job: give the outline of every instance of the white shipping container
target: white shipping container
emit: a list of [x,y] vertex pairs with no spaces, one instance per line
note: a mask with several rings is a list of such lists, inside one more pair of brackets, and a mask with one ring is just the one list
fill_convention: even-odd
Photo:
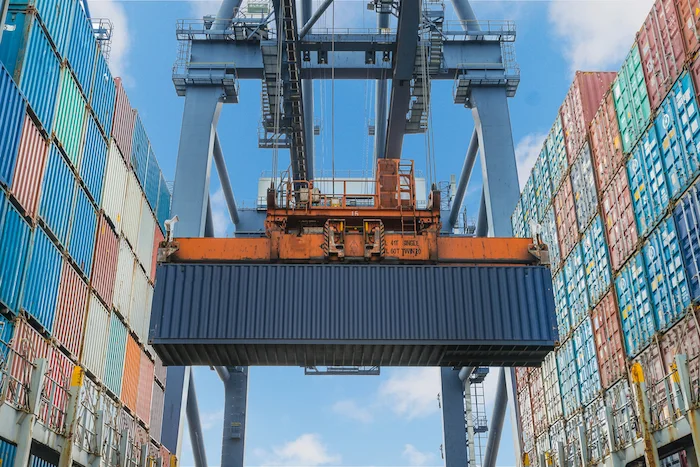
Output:
[[131,245],[135,248],[137,244],[138,240],[139,229],[141,221],[141,210],[143,202],[143,195],[138,180],[133,172],[129,172],[122,219],[122,232]]
[[77,420],[74,443],[89,453],[96,454],[101,454],[101,448],[97,443],[97,418],[100,407],[100,395],[98,387],[88,378],[84,378],[80,391],[79,404],[77,410]]
[[81,362],[85,367],[101,381],[103,380],[105,366],[107,346],[109,337],[109,327],[110,317],[109,312],[100,301],[94,293],[90,293],[87,316]]
[[142,343],[147,343],[148,328],[150,320],[150,306],[147,314],[146,307],[149,285],[147,277],[140,267],[135,266],[134,270],[129,319],[130,326],[134,331]]
[[103,392],[100,402],[101,409],[103,412],[103,456],[105,464],[109,466],[118,465],[120,433],[120,417],[121,411],[118,404]]
[[152,255],[154,244],[155,224],[155,220],[145,197],[143,197],[142,200],[141,217],[138,241],[135,251],[138,259],[150,277],[153,255]]
[[611,412],[613,420],[613,444],[618,450],[630,445],[639,437],[636,405],[631,388],[626,377],[605,392],[605,402],[606,406]]
[[[547,458],[552,457],[552,452],[549,433],[545,432],[536,439],[536,451],[539,459],[533,460],[531,458],[532,465],[536,465],[540,467],[548,467]],[[543,464],[541,461],[543,456],[545,456],[545,461]]]
[[606,422],[606,411],[603,398],[599,397],[584,409],[584,414],[586,437],[586,442],[589,460],[591,462],[597,463],[602,460],[606,453],[609,451],[608,446],[609,435]]
[[559,445],[560,443],[564,449],[566,446],[566,437],[565,424],[564,420],[560,420],[553,424],[552,424],[549,430],[549,436],[553,461],[553,465],[557,467],[562,467],[562,465],[559,461]]
[[128,171],[120,152],[113,140],[111,140],[108,156],[107,168],[102,197],[102,206],[105,213],[115,226],[115,231],[120,233],[122,220],[124,203],[127,185]]
[[129,319],[129,315],[131,303],[131,294],[135,265],[135,259],[131,250],[126,240],[122,237],[120,241],[118,259],[115,282],[113,299],[113,303],[115,307],[121,314],[124,318]]
[[583,415],[580,413],[575,416],[567,420],[565,427],[566,438],[565,449],[565,455],[567,459],[567,466],[583,466],[582,458],[580,449],[579,434],[579,427],[583,425]]
[[563,418],[563,410],[562,399],[560,389],[559,372],[557,366],[556,356],[555,352],[550,352],[545,358],[542,366],[543,374],[543,380],[545,396],[545,402],[548,422],[551,426],[558,420]]

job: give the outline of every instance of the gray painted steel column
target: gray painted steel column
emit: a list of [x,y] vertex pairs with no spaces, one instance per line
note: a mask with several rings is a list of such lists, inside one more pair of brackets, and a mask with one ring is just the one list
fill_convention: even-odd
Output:
[[193,375],[190,375],[186,410],[190,437],[195,465],[195,467],[207,467],[206,451],[204,445],[203,434],[199,414],[198,403],[196,397],[196,393]]
[[490,423],[489,434],[483,463],[483,467],[495,467],[496,465],[505,415],[508,401],[506,384],[505,369],[499,368],[497,387],[493,411]]
[[[302,5],[302,17],[304,24],[300,31],[298,36],[300,40],[309,33],[311,29],[318,20],[323,14],[333,1],[334,0],[325,0],[314,13],[311,17],[311,12],[312,6],[310,0],[303,0]],[[306,15],[306,11],[304,11],[304,2],[309,1],[307,12],[308,10],[308,15]]]
[[[376,81],[375,88],[375,125],[374,148],[374,163],[372,167],[372,174],[376,169],[376,164],[377,160],[385,157],[385,146],[388,117],[387,99],[388,93],[388,79],[381,79]],[[390,18],[389,14],[383,13],[377,14],[377,28],[388,28]]]
[[224,418],[224,429],[222,441],[222,450],[221,467],[243,467],[244,463],[245,428],[247,407],[248,373],[248,367],[228,367],[229,378],[224,382],[225,395]]
[[450,212],[448,223],[450,231],[454,228],[458,220],[459,214],[469,182],[478,153],[479,147],[479,143],[476,128],[473,131],[469,144],[465,159],[458,183],[455,196]]
[[211,29],[216,30],[226,29],[231,23],[231,21],[235,15],[235,10],[241,6],[242,0],[222,0],[221,6],[218,11],[216,19]]
[[486,205],[485,200],[485,193],[482,187],[481,199],[479,208],[475,233],[477,237],[486,237],[488,234],[488,218]]
[[[314,180],[314,93],[313,80],[306,79],[302,81],[302,93],[304,117],[306,165],[307,169],[307,180]],[[301,17],[302,23],[307,24],[311,18],[312,12],[312,0],[301,0]],[[309,30],[312,28],[309,25]]]
[[239,217],[235,199],[231,185],[229,176],[218,135],[216,132],[215,136],[213,152],[213,156],[227,206],[233,224],[237,226],[239,223]]
[[468,0],[451,0],[457,16],[460,21],[472,21],[476,22],[477,19],[471,6]]
[[445,461],[445,467],[465,467],[467,464],[467,454],[466,439],[467,433],[465,421],[464,406],[463,382],[459,377],[459,373],[453,369],[448,367],[441,368],[443,430],[444,440],[443,449]]
[[213,214],[211,206],[211,199],[209,198],[207,202],[207,209],[206,216],[205,229],[204,236],[210,238],[214,238],[215,236],[213,217]]

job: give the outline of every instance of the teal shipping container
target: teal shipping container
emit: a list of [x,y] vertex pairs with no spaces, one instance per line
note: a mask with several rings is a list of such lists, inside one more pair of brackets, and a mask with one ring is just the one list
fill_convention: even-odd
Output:
[[641,58],[636,43],[625,60],[612,87],[615,108],[618,120],[620,132],[622,138],[623,150],[626,154],[630,153],[649,124],[651,111]]
[[568,169],[568,161],[561,118],[558,114],[556,119],[545,142],[546,147],[549,160],[549,165],[551,181],[553,189],[553,195],[556,194],[561,184]]
[[595,307],[602,298],[610,286],[612,278],[608,253],[601,216],[597,215],[583,236],[582,243],[583,256],[585,272],[585,276],[591,308]]
[[111,316],[107,349],[106,363],[104,381],[107,387],[118,396],[121,394],[122,383],[122,379],[124,368],[126,351],[127,329],[115,313],[111,313]]
[[617,293],[619,310],[626,351],[629,357],[633,357],[639,354],[651,341],[656,330],[653,306],[646,275],[643,256],[641,252],[634,255],[621,270],[615,280],[615,286]]

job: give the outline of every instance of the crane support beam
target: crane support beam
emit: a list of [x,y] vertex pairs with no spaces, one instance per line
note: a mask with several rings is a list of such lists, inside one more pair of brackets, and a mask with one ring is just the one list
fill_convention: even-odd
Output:
[[308,2],[309,4],[306,10],[309,16],[305,15],[302,9],[302,17],[304,24],[299,33],[299,40],[303,39],[310,31],[315,24],[331,4],[334,0],[325,0],[314,13],[313,16],[310,16],[311,4],[310,0],[303,0],[302,7],[304,9],[304,2]]
[[445,462],[445,467],[463,467],[468,465],[468,457],[466,441],[466,433],[464,403],[464,381],[459,378],[458,372],[452,368],[441,368],[441,401],[443,416],[443,430],[444,438],[443,446]]
[[204,445],[203,432],[200,419],[195,387],[194,379],[193,375],[190,375],[188,392],[186,410],[191,444],[195,465],[195,467],[207,467],[206,451]]
[[479,147],[477,131],[475,127],[471,137],[463,166],[458,183],[455,196],[453,200],[448,221],[448,229],[451,231],[456,225],[464,198],[478,153]]
[[[314,145],[314,92],[313,81],[305,78],[302,82],[302,90],[304,114],[304,121],[305,139],[304,137],[306,161],[307,179],[314,180],[314,154],[315,150]],[[301,0],[301,20],[308,25],[312,18],[312,0]],[[299,39],[303,38],[304,28],[299,34]],[[318,15],[319,19],[322,13]],[[330,2],[333,0],[326,0]],[[314,16],[318,13],[317,11]],[[312,23],[309,28],[313,25]]]
[[234,225],[238,226],[240,220],[235,199],[231,185],[229,176],[218,135],[216,132],[214,141],[213,156],[214,160],[224,196],[231,219]]
[[484,458],[483,467],[495,467],[496,465],[502,431],[504,422],[508,399],[507,394],[505,368],[500,368],[498,376],[497,387],[493,410]]
[[[387,126],[387,106],[388,84],[387,79],[378,79],[375,85],[375,125],[374,148],[374,162],[372,167],[376,167],[376,161],[384,157]],[[389,28],[389,13],[378,13],[377,20],[377,24],[380,34],[383,29]],[[385,76],[388,76],[388,72]]]
[[477,237],[487,237],[488,233],[488,217],[485,199],[485,193],[482,187],[481,199],[479,208],[476,227],[476,231],[475,233]]
[[400,5],[396,38],[396,50],[393,56],[393,70],[387,128],[386,142],[384,157],[393,158],[401,158],[403,140],[406,126],[406,118],[409,108],[411,96],[411,81],[414,73],[418,40],[418,31],[421,13],[420,2],[416,0],[402,0]]

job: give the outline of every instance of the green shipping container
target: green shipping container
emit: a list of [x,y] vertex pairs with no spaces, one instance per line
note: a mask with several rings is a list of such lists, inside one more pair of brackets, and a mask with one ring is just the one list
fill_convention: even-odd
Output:
[[625,60],[616,80],[613,84],[613,91],[614,103],[623,143],[623,149],[626,154],[630,153],[648,125],[651,115],[648,93],[637,43],[636,43]]
[[82,141],[84,122],[87,109],[79,88],[68,68],[69,67],[63,66],[61,71],[60,86],[54,131],[57,139],[73,166],[77,169],[79,166],[79,159],[82,152]]

